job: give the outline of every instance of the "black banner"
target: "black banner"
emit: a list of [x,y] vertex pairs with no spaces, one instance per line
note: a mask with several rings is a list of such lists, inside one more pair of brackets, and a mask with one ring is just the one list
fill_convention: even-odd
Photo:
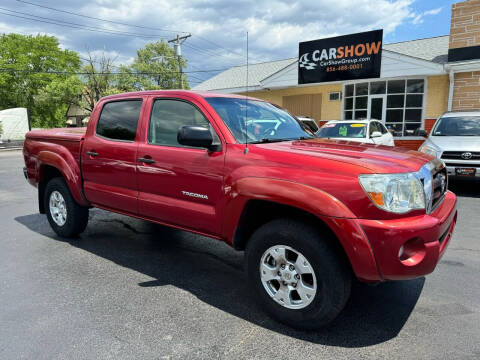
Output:
[[469,60],[480,59],[480,46],[470,46],[472,47],[468,47],[449,49],[448,52],[448,62],[463,61]]
[[298,80],[298,84],[318,83],[323,82],[370,78],[380,78],[383,30],[375,30],[367,32],[305,42],[299,43]]

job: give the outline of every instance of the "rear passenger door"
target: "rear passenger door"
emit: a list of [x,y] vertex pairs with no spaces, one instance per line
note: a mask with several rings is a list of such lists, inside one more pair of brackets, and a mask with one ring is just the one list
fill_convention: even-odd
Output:
[[220,200],[222,192],[225,149],[224,143],[220,151],[212,152],[202,148],[187,147],[179,144],[177,140],[177,135],[179,128],[185,125],[203,126],[210,129],[214,138],[214,142],[221,144],[217,132],[210,122],[208,114],[201,105],[185,98],[157,98],[152,100],[151,110],[144,140],[139,146],[138,151],[138,161],[139,212],[143,217],[157,221],[185,228],[190,228],[207,234],[216,235],[220,234],[221,229],[220,212]]
[[89,201],[97,206],[132,214],[137,214],[137,196],[138,198],[136,171],[138,142],[136,142],[137,130],[142,107],[142,99],[128,99],[124,100],[107,102],[102,105],[96,124],[90,124],[82,150],[82,171],[85,196]]

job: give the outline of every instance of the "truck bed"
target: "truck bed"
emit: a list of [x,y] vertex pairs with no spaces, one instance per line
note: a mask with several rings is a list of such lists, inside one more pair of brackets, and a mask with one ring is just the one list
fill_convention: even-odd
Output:
[[[82,141],[84,138],[86,131],[86,127],[80,128],[59,128],[44,130],[37,130],[31,131],[26,134],[26,139],[24,145],[24,153],[26,162],[30,158],[36,158],[39,151],[51,151],[56,152],[59,150],[58,146],[62,147],[66,151],[70,152],[77,163],[80,164],[80,154]],[[53,149],[51,146],[45,146],[48,144],[55,144]]]
[[58,128],[43,130],[37,130],[31,131],[26,134],[26,139],[45,140],[49,140],[72,141],[76,141],[80,142],[84,136],[86,132],[86,127],[82,127],[80,128]]

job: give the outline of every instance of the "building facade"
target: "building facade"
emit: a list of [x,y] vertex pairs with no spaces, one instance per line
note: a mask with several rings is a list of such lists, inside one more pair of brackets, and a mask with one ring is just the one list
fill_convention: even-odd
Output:
[[452,5],[451,27],[449,35],[382,45],[380,78],[328,82],[298,85],[298,58],[249,65],[248,87],[246,83],[246,66],[233,67],[198,85],[194,90],[204,90],[229,93],[246,94],[275,103],[287,109],[295,115],[312,117],[320,124],[330,120],[339,120],[373,118],[381,120],[394,135],[396,145],[417,150],[424,139],[416,135],[416,129],[424,129],[429,132],[437,118],[446,111],[453,110],[480,109],[480,0],[470,0]]

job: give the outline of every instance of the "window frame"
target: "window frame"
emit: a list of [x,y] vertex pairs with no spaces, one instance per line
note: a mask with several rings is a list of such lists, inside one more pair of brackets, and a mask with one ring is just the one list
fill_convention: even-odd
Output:
[[[117,142],[130,143],[134,143],[137,139],[141,130],[138,126],[142,124],[140,120],[142,116],[145,103],[146,103],[145,99],[141,97],[130,98],[116,99],[109,101],[104,102],[101,109],[100,113],[97,118],[95,126],[95,130],[94,135],[97,137],[107,141]],[[135,136],[133,140],[111,139],[113,138],[106,137],[102,135],[97,133],[98,126],[100,122],[102,113],[103,113],[104,109],[107,104],[122,102],[126,102],[127,101],[141,101],[141,104],[139,114],[137,121],[137,126]]]
[[210,125],[213,130],[217,136],[219,140],[219,144],[212,143],[212,145],[219,145],[223,148],[223,143],[222,138],[217,130],[214,125],[214,122],[205,114],[209,113],[203,110],[193,102],[187,99],[174,97],[152,97],[149,109],[149,114],[148,121],[145,127],[145,142],[147,145],[158,146],[162,146],[174,148],[193,149],[204,151],[208,151],[208,149],[199,147],[187,146],[183,145],[163,144],[152,143],[149,138],[150,130],[150,126],[152,118],[153,112],[153,108],[157,100],[163,100],[178,101],[186,103],[191,105],[199,111]]
[[[413,135],[404,135],[406,124],[413,124],[420,123],[420,129],[425,129],[425,118],[428,93],[428,76],[413,76],[393,77],[370,79],[359,79],[343,83],[343,92],[346,96],[342,96],[341,111],[341,115],[340,119],[343,121],[351,120],[355,120],[355,97],[356,99],[355,90],[356,84],[361,83],[368,83],[368,95],[359,95],[362,96],[368,96],[369,100],[368,101],[367,108],[370,104],[370,96],[382,95],[385,96],[385,115],[388,110],[395,110],[401,108],[388,108],[386,103],[388,95],[402,95],[400,94],[388,94],[387,87],[388,89],[388,81],[402,80],[405,81],[404,104],[403,108],[402,136],[394,136],[394,138],[407,140],[412,139],[418,140],[420,137]],[[408,80],[423,80],[423,93],[408,93]],[[406,100],[408,95],[419,95],[422,95],[422,107],[406,107]],[[406,122],[406,111],[411,109],[421,109],[421,118],[419,122]],[[370,94],[371,83],[378,82],[381,81],[385,81],[386,90],[384,94]],[[353,104],[351,109],[345,109],[345,103],[348,99],[352,99]],[[353,86],[353,95],[347,97],[346,86]],[[352,117],[347,119],[344,115],[347,111],[351,113]],[[394,124],[401,124],[399,123],[391,123]],[[387,125],[382,123],[383,126]]]

